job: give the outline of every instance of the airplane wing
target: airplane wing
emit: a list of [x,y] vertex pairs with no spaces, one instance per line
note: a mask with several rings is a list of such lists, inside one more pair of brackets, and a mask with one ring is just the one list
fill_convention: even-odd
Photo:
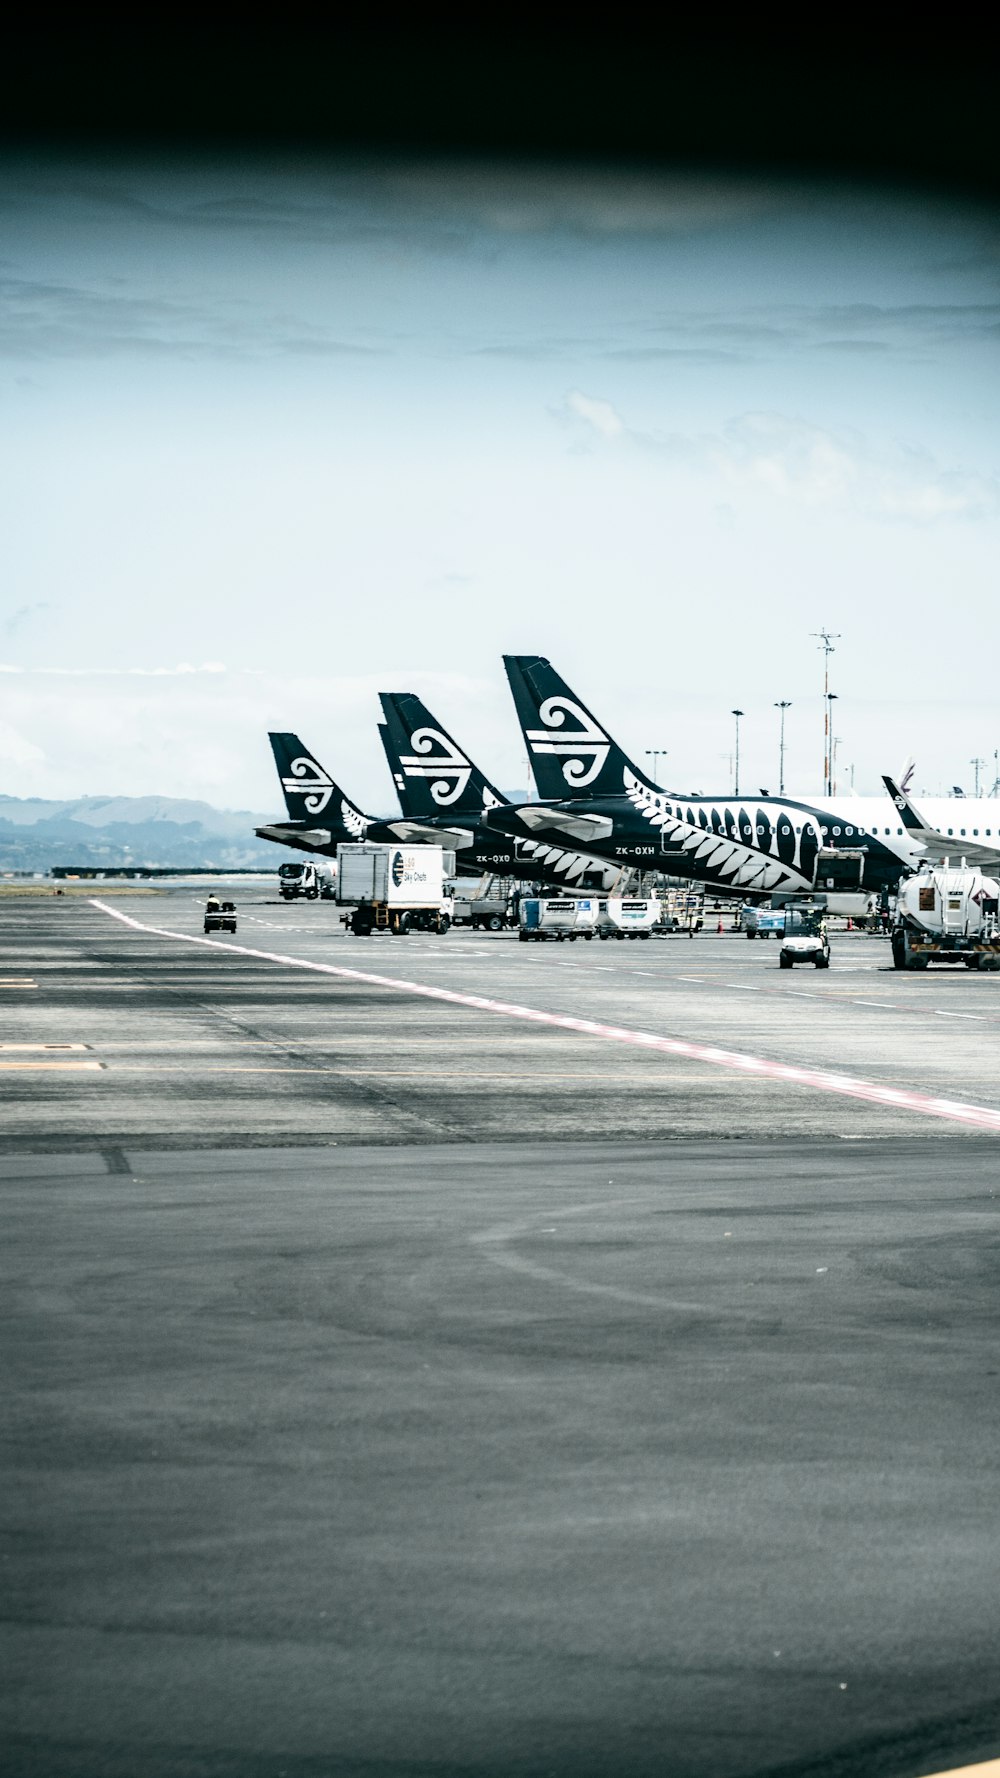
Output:
[[525,827],[532,833],[554,831],[583,843],[598,843],[607,839],[613,834],[614,823],[609,817],[583,812],[573,812],[563,807],[529,804],[516,807],[515,812]]
[[928,857],[936,861],[947,857],[954,861],[964,858],[970,866],[988,867],[994,873],[999,859],[997,849],[980,845],[976,839],[965,836],[946,835],[926,821],[918,808],[890,776],[883,774],[883,782],[889,795],[898,811],[904,827],[910,836],[924,845]]

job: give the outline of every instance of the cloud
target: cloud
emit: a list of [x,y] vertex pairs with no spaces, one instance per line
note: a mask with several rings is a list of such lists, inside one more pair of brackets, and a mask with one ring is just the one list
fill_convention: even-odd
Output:
[[877,448],[860,434],[839,434],[804,421],[770,413],[745,414],[729,423],[715,455],[723,471],[738,480],[766,488],[771,493],[807,506],[850,508],[875,519],[928,523],[943,519],[981,519],[1000,515],[1000,482],[995,478],[963,470],[942,468],[928,450],[900,444]]
[[566,397],[566,406],[568,410],[605,439],[612,440],[622,437],[626,431],[624,423],[614,406],[607,400],[590,397],[579,391],[573,391]]
[[246,306],[227,305],[216,311],[192,302],[136,295],[91,285],[50,282],[9,276],[0,280],[0,356],[35,360],[74,357],[108,358],[118,356],[251,359],[297,355],[373,357],[386,355],[390,348],[343,339],[330,331],[287,314],[249,313]]
[[609,401],[573,390],[553,417],[572,427],[594,447],[635,450],[680,462],[691,472],[716,475],[730,484],[758,490],[805,507],[850,510],[872,519],[923,524],[946,520],[976,520],[1000,516],[1000,479],[965,469],[943,468],[927,449],[900,443],[877,445],[858,432],[836,432],[798,418],[767,412],[746,413],[730,420],[721,433],[697,435],[668,434],[632,428]]
[[81,667],[37,666],[28,667],[0,662],[0,673],[30,676],[34,675],[82,678],[107,677],[173,678],[207,674],[212,675],[226,674],[229,670],[224,664],[212,662],[197,665],[182,663],[172,666],[136,667],[114,667],[92,666]]
[[609,356],[637,357],[646,353],[705,352],[705,362],[712,362],[711,353],[718,353],[722,362],[763,360],[779,354],[824,351],[866,353],[922,353],[979,339],[992,340],[1000,333],[1000,302],[925,304],[780,304],[742,308],[737,311],[668,311],[647,322],[643,331],[657,343],[613,348]]
[[32,742],[7,722],[0,720],[0,761],[15,767],[27,767],[42,764],[46,757],[43,749]]
[[33,603],[21,606],[5,619],[2,626],[3,634],[9,638],[13,638],[28,625],[33,617],[50,609],[49,601],[37,601]]

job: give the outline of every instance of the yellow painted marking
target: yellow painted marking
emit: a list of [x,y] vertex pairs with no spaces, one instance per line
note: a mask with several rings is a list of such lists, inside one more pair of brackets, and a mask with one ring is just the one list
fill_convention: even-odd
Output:
[[1000,1778],[1000,1758],[979,1763],[961,1768],[953,1768],[925,1775],[925,1778]]
[[0,978],[0,987],[20,989],[32,989],[37,988],[38,984],[35,980],[26,978]]
[[97,1061],[28,1061],[20,1060],[14,1061],[0,1060],[0,1071],[27,1070],[67,1071],[102,1070],[104,1065]]
[[[143,1063],[133,1064],[103,1063],[111,1072],[148,1072],[204,1076],[222,1074],[301,1074],[331,1077],[405,1079],[425,1078],[446,1080],[463,1079],[517,1081],[531,1082],[570,1079],[593,1080],[598,1067],[588,1070],[549,1070],[533,1068],[531,1072],[465,1071],[444,1067],[422,1070],[390,1070],[378,1068],[342,1068],[335,1065],[328,1067],[260,1066],[193,1064],[187,1067],[174,1064],[159,1065],[153,1060]],[[681,1068],[670,1073],[661,1069],[656,1072],[656,1080],[682,1080],[688,1084],[698,1081],[716,1082],[718,1078],[716,1071],[706,1071],[699,1076]],[[648,1073],[619,1073],[614,1076],[615,1083],[650,1080]],[[760,1085],[775,1084],[762,1080]]]

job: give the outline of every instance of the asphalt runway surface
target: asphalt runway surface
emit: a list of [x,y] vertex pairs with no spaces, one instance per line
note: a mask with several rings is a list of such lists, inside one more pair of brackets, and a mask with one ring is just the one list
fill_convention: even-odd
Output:
[[135,927],[84,901],[0,899],[0,1183],[5,1377],[2,1758],[4,1778],[271,1778],[659,1774],[674,1778],[912,1778],[1000,1753],[997,1226],[1000,980],[965,973],[894,974],[883,940],[835,936],[832,970],[778,972],[776,945],[725,934],[628,944],[519,945],[512,934],[351,940],[329,904],[283,906],[242,886],[237,938],[203,945],[198,892],[109,900]]

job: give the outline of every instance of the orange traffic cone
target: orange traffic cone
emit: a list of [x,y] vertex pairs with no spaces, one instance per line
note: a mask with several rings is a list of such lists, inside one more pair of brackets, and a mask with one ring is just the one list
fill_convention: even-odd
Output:
[[723,921],[720,913],[717,925],[717,933],[722,934],[724,931]]

